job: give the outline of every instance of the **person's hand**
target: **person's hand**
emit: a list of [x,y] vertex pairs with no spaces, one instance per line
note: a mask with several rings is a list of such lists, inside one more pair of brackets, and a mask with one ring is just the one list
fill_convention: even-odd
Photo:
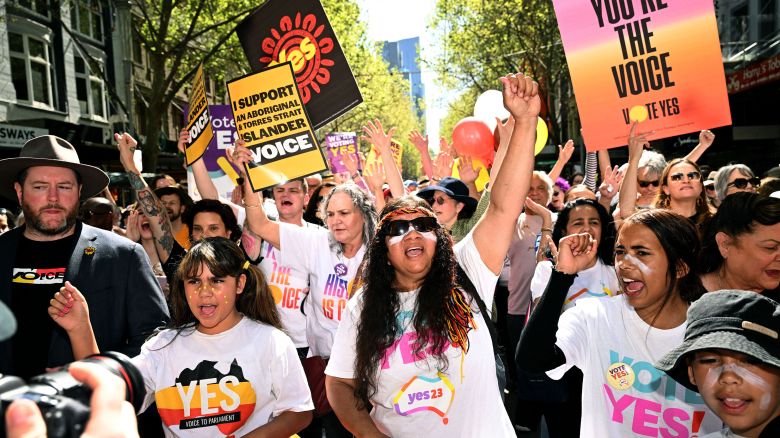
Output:
[[569,139],[562,148],[560,145],[558,145],[559,153],[558,161],[564,163],[568,163],[570,160],[574,152],[574,141],[571,139]]
[[341,161],[349,173],[350,177],[356,174],[358,170],[359,164],[354,155],[350,153],[348,153],[341,156]]
[[715,135],[709,130],[702,130],[699,135],[699,144],[706,148],[708,148],[713,144],[715,137]]
[[453,145],[449,144],[445,138],[444,137],[440,137],[439,148],[439,153],[445,153],[449,154],[453,158],[457,156],[457,152],[454,149]]
[[428,149],[428,137],[427,135],[423,137],[417,130],[412,130],[408,137],[409,140],[421,154],[423,153],[427,153]]
[[548,242],[555,261],[555,269],[559,272],[572,275],[578,273],[594,263],[597,256],[597,242],[589,233],[582,233],[565,236],[559,242],[558,248],[552,241]]
[[120,161],[126,171],[132,173],[139,173],[133,159],[134,153],[137,147],[137,141],[127,133],[120,134],[115,132],[114,136],[120,155]]
[[254,161],[251,151],[245,146],[245,141],[240,138],[236,141],[235,146],[226,148],[226,157],[231,164],[238,169],[242,176],[246,176],[245,164],[253,163]]
[[466,184],[473,183],[478,179],[480,171],[483,170],[481,166],[474,167],[472,157],[463,156],[459,158],[458,169],[460,179]]
[[499,118],[496,118],[499,137],[499,148],[504,145],[508,145],[514,128],[514,117],[510,115],[506,122],[502,122]]
[[379,161],[375,161],[366,166],[366,171],[363,176],[367,184],[372,192],[375,192],[381,189],[383,184],[386,180],[386,176],[384,167]]
[[605,174],[603,177],[603,181],[599,187],[599,192],[602,198],[607,199],[611,199],[617,194],[623,178],[623,175],[616,164],[612,170],[608,166],[605,170]]
[[[81,438],[95,438],[138,437],[137,423],[134,408],[125,398],[125,384],[121,379],[102,367],[92,363],[74,362],[68,368],[69,373],[77,380],[92,388],[90,403],[91,413]],[[40,410],[34,402],[27,399],[21,398],[12,402],[7,408],[5,417],[6,427],[6,437],[11,438],[20,438],[47,437],[46,425]]]
[[78,332],[89,328],[90,327],[88,306],[86,300],[79,290],[72,285],[69,281],[66,281],[64,286],[58,291],[50,301],[50,305],[48,308],[48,313],[55,322],[67,332]]
[[440,152],[437,156],[434,162],[433,177],[436,179],[442,179],[452,175],[452,168],[454,160],[451,154],[446,152]]
[[543,225],[552,225],[552,215],[551,211],[544,206],[535,202],[530,198],[527,197],[524,204],[526,213],[529,214],[538,216],[543,219]]
[[360,138],[374,145],[380,153],[384,156],[391,153],[391,140],[396,128],[391,128],[386,134],[379,118],[369,122],[362,129],[365,134]]
[[507,110],[513,115],[516,120],[523,119],[536,119],[541,109],[541,100],[538,94],[538,84],[529,77],[520,73],[515,74],[510,74],[500,78],[503,85],[503,103]]
[[243,196],[243,189],[241,184],[237,185],[239,186],[234,187],[232,191],[231,192],[231,202],[236,205],[240,205],[242,204]]
[[655,132],[653,131],[646,133],[637,133],[638,122],[636,120],[632,125],[630,130],[628,142],[629,158],[633,158],[637,160],[641,157],[643,150],[650,147],[649,140],[648,142],[647,137]]
[[180,153],[185,154],[186,152],[186,147],[190,141],[190,136],[187,130],[183,128],[180,132],[177,145],[177,148]]
[[133,209],[129,213],[126,220],[126,231],[125,236],[129,239],[134,242],[139,242],[141,238],[140,231],[140,220],[141,220],[139,211]]

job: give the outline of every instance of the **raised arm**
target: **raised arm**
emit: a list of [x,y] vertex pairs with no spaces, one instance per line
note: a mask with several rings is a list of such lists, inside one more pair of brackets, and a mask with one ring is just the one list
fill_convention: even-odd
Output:
[[644,149],[650,145],[644,134],[637,134],[638,121],[633,123],[631,128],[628,141],[629,157],[628,167],[627,167],[620,190],[619,197],[620,216],[623,220],[635,212],[636,201],[637,197],[637,186],[638,164]]
[[569,139],[564,145],[564,147],[558,146],[559,151],[559,155],[557,160],[555,164],[551,170],[549,174],[550,178],[554,183],[561,174],[564,167],[572,157],[574,150],[574,143],[572,139]]
[[482,168],[481,166],[474,166],[472,157],[463,156],[459,158],[458,170],[461,181],[469,188],[469,196],[477,200],[480,200],[480,194],[486,187],[477,188],[476,181]]
[[228,154],[232,155],[233,161],[240,169],[241,176],[243,180],[243,196],[244,206],[246,210],[246,225],[255,235],[268,242],[275,247],[280,249],[280,227],[278,223],[270,220],[265,213],[263,206],[263,201],[261,195],[257,192],[253,191],[246,172],[245,163],[252,163],[253,161],[251,154],[243,139],[239,139],[236,144],[236,147],[228,150]]
[[81,360],[91,355],[99,353],[99,351],[89,317],[88,305],[85,299],[78,289],[73,286],[70,282],[66,281],[64,286],[56,293],[51,301],[48,310],[50,317],[61,327],[65,330],[68,335],[74,359]]
[[363,132],[367,135],[360,137],[375,146],[380,153],[385,170],[386,179],[390,188],[393,198],[398,198],[405,194],[402,177],[392,154],[391,145],[392,136],[396,128],[391,128],[386,134],[379,119],[373,121],[369,121],[363,128]]
[[[199,159],[189,166],[192,170],[197,190],[202,199],[206,199],[219,200],[218,190],[209,176],[203,159]],[[180,152],[185,153],[186,146],[190,141],[190,137],[189,132],[185,129],[181,129],[177,147]]]
[[408,139],[413,144],[420,154],[423,170],[426,176],[430,180],[433,176],[433,163],[428,148],[428,136],[423,137],[417,130],[412,130],[409,135]]
[[507,75],[502,78],[504,104],[515,119],[512,135],[501,167],[503,171],[499,172],[491,188],[491,202],[485,214],[473,231],[474,242],[484,263],[496,274],[501,271],[514,229],[530,185],[534,162],[534,148],[537,119],[542,103],[538,94],[538,84],[529,77],[522,74]]
[[714,142],[715,136],[710,130],[702,130],[699,135],[699,142],[690,153],[684,157],[692,162],[696,163],[700,158],[709,148]]
[[174,243],[174,239],[169,217],[166,210],[142,177],[133,160],[133,154],[137,146],[137,141],[127,133],[119,134],[115,132],[114,137],[117,142],[120,155],[120,160],[128,176],[131,185],[136,191],[138,206],[142,213],[148,217],[150,228],[154,237],[155,245],[160,261],[164,264],[170,256]]

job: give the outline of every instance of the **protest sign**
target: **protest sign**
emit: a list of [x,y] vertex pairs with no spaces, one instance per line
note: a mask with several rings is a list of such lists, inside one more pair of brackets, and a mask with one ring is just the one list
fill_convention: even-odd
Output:
[[[236,180],[239,175],[226,158],[225,153],[227,147],[232,146],[237,138],[237,133],[230,105],[209,105],[208,109],[212,119],[213,138],[202,157],[202,161],[205,166],[209,176],[221,197],[225,199],[230,199],[231,194],[236,185]],[[195,184],[189,185],[190,197],[199,198],[194,192]],[[188,107],[184,107],[185,117],[188,112]],[[192,168],[188,166],[188,174],[192,172]]]
[[319,128],[361,103],[363,99],[345,56],[320,2],[316,0],[269,0],[240,23],[236,31],[251,67],[255,71],[287,61],[291,62],[298,88],[315,130]]
[[190,140],[185,149],[186,162],[188,166],[202,157],[213,137],[213,132],[205,89],[205,84],[202,63],[198,68],[192,83],[192,88],[190,99],[189,109],[187,118],[188,122],[186,129],[189,132]]
[[230,81],[227,85],[233,114],[237,131],[252,153],[253,161],[246,169],[253,190],[257,191],[289,180],[319,172],[327,168],[323,155],[317,144],[311,124],[305,110],[295,82],[294,72],[290,63],[285,63]]
[[[402,170],[402,145],[393,139],[391,139],[391,152],[394,159],[399,170]],[[373,144],[366,158],[366,167],[368,167],[376,162],[377,163],[382,164],[382,158],[376,149],[376,148]]]
[[358,169],[362,168],[358,153],[358,138],[355,132],[345,132],[343,133],[333,133],[326,135],[327,154],[330,167],[332,173],[339,173],[348,172],[348,169],[343,164],[342,160],[345,155],[351,155],[358,164]]
[[731,120],[718,33],[712,0],[689,0],[672,2],[668,0],[553,0],[578,106],[585,142],[589,151],[626,145],[631,123],[638,120],[640,132],[656,131],[648,139],[657,139],[730,124]]

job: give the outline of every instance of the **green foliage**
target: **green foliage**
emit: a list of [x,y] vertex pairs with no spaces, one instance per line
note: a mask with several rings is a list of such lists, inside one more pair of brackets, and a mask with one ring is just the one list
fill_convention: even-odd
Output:
[[[498,78],[509,73],[518,72],[529,74],[539,82],[547,108],[546,118],[552,123],[551,141],[561,143],[563,139],[579,135],[575,111],[571,111],[573,98],[570,81],[553,7],[551,0],[438,0],[435,15],[432,23],[443,46],[439,57],[430,61],[443,85],[452,89],[466,90],[463,96],[451,106],[450,111],[442,126],[442,133],[450,132],[452,125],[465,115],[471,115],[476,96],[489,89],[496,88]],[[467,114],[465,108],[469,105],[473,106]]]
[[[408,133],[414,129],[420,129],[420,122],[416,115],[409,96],[410,84],[400,73],[388,71],[388,65],[382,58],[380,45],[371,43],[367,37],[365,24],[359,18],[360,13],[357,3],[353,0],[323,0],[323,5],[355,77],[363,97],[363,103],[319,130],[318,137],[322,138],[328,132],[352,131],[361,133],[363,125],[370,120],[379,119],[386,131],[393,127],[396,128],[395,140],[404,145],[402,175],[411,179],[421,172],[419,154],[407,139]],[[364,141],[361,150],[367,153],[370,146]]]

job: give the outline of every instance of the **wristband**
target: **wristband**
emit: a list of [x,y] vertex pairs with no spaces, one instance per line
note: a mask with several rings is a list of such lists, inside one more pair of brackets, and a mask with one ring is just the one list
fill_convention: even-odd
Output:
[[547,232],[552,233],[553,230],[550,228],[542,227],[541,230],[541,232]]
[[353,180],[362,176],[359,170],[353,174],[351,175],[351,179],[353,179]]

